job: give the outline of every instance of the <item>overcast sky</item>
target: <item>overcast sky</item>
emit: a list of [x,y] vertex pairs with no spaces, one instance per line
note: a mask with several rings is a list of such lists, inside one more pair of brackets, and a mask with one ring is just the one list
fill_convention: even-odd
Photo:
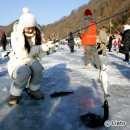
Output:
[[19,18],[22,13],[22,9],[23,7],[27,7],[29,8],[31,13],[35,15],[39,24],[44,25],[52,23],[59,20],[60,19],[65,16],[68,16],[71,12],[71,11],[76,9],[83,5],[88,3],[89,0],[3,0],[1,1],[0,2],[1,7],[0,16],[0,25],[8,25],[17,19],[19,19]]

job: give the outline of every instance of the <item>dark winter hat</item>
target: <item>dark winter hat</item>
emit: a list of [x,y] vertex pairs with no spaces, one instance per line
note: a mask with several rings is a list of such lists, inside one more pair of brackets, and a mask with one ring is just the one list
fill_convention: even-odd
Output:
[[84,13],[84,16],[92,16],[92,13],[90,9],[86,9]]
[[69,35],[73,35],[72,31],[71,33],[70,31]]

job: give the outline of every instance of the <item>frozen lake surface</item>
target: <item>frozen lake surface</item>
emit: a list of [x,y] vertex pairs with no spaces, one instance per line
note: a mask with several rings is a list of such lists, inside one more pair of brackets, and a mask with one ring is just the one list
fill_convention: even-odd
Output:
[[[124,55],[113,52],[107,53],[108,55],[104,57],[100,56],[102,62],[107,65],[108,81],[108,90],[111,96],[108,98],[109,106],[110,113],[109,118],[110,121],[123,121],[127,123],[126,127],[112,126],[108,128],[107,127],[103,127],[92,129],[83,125],[80,120],[80,115],[90,112],[103,116],[103,109],[102,107],[104,100],[103,92],[100,83],[98,82],[99,70],[93,68],[88,70],[84,68],[84,60],[82,48],[75,47],[75,52],[70,54],[69,49],[65,44],[62,49],[57,52],[43,58],[41,62],[44,67],[43,76],[43,81],[41,85],[41,91],[45,94],[45,99],[41,100],[36,100],[31,98],[24,92],[23,92],[20,103],[14,106],[9,106],[7,102],[9,95],[9,91],[12,80],[8,77],[7,66],[8,58],[4,58],[0,57],[0,130],[130,130],[130,115],[129,117],[130,108],[130,62],[123,62]],[[62,96],[55,98],[51,98],[50,95],[55,92],[60,92],[62,91],[73,92],[73,94]]]

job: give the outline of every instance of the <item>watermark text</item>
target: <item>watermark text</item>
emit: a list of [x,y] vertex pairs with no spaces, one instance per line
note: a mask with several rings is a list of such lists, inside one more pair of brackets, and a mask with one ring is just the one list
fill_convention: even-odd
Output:
[[120,120],[108,120],[104,122],[104,126],[107,127],[112,127],[110,126],[115,127],[125,127],[127,125],[126,121]]

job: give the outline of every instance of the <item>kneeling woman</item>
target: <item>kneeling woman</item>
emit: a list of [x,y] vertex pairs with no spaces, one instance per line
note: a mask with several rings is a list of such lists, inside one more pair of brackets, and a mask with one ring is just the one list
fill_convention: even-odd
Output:
[[12,105],[17,104],[19,100],[23,90],[27,85],[29,82],[29,92],[34,98],[38,99],[45,98],[40,90],[40,87],[42,79],[42,73],[43,67],[40,63],[39,60],[41,56],[44,56],[41,54],[45,54],[45,52],[49,50],[46,44],[43,44],[43,40],[42,38],[43,36],[38,27],[35,17],[30,13],[29,14],[29,9],[25,8],[23,8],[23,14],[20,18],[19,21],[14,24],[13,31],[11,34],[11,42],[13,50],[9,55],[10,59],[8,63],[8,71],[10,76],[13,80],[13,82],[11,85],[10,93],[11,95],[8,103]]

